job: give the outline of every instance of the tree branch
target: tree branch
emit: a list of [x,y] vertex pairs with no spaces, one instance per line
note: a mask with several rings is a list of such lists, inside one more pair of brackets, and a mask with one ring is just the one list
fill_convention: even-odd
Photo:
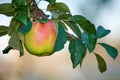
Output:
[[28,0],[27,3],[28,6],[32,6],[33,10],[33,20],[36,20],[42,18],[47,19],[47,18],[44,12],[39,8],[38,7],[38,6],[35,0]]

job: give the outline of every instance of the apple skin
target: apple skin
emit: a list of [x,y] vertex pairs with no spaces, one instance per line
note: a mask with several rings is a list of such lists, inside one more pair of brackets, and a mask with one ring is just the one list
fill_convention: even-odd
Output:
[[33,22],[32,25],[31,30],[27,33],[25,34],[24,39],[24,43],[25,47],[29,53],[37,56],[47,56],[53,54],[54,50],[55,40],[56,42],[57,31],[55,25],[50,21],[49,21],[45,23],[41,23],[37,21]]

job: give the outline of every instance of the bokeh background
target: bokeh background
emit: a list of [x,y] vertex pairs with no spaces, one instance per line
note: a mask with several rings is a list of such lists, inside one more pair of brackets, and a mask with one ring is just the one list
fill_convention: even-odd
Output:
[[[10,54],[2,54],[2,50],[6,47],[8,43],[9,37],[7,34],[6,36],[0,37],[0,80],[120,80],[120,54],[119,55],[115,60],[112,59],[101,46],[97,45],[97,46],[95,50],[99,55],[103,56],[107,64],[107,71],[102,74],[100,73],[98,69],[96,60],[94,55],[89,53],[87,54],[85,59],[84,59],[82,67],[78,66],[78,67],[74,69],[72,68],[72,64],[70,59],[70,55],[68,49],[68,41],[65,45],[65,48],[62,50],[50,56],[44,57],[37,57],[30,54],[26,51],[25,50],[25,54],[23,57],[19,57],[19,52],[15,50],[12,50],[8,53]],[[93,23],[94,23],[96,27],[100,25],[104,26],[106,28],[111,30],[111,32],[109,35],[105,37],[101,40],[98,41],[101,42],[105,42],[117,48],[120,53],[120,50],[120,36],[119,38],[120,30],[119,28],[120,24],[120,4],[119,6],[120,0],[57,0],[58,2],[62,2],[66,3],[69,7],[73,15],[78,15],[76,14],[82,15],[88,19]],[[8,26],[10,22],[11,18],[4,15],[0,14],[0,25],[4,25]],[[44,1],[39,4],[39,6],[44,9],[47,3],[44,2]],[[11,2],[11,0],[0,0],[0,4],[3,3]]]

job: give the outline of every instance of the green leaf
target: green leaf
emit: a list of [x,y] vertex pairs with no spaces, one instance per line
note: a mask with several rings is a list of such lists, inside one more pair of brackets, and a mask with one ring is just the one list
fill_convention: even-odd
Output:
[[62,14],[58,16],[58,19],[61,20],[69,20],[69,18],[73,15],[69,14]]
[[101,38],[109,34],[111,31],[109,30],[104,29],[102,26],[99,26],[97,29],[97,37],[100,38]]
[[28,25],[25,25],[21,26],[18,30],[18,32],[20,32],[24,34],[25,34],[30,31],[30,30],[32,26],[32,22],[30,21],[26,24]]
[[58,19],[59,16],[67,13],[65,12],[60,11],[56,10],[50,11],[51,13],[52,19]]
[[56,3],[56,0],[43,0],[46,1],[53,5],[54,4]]
[[23,24],[27,24],[28,16],[28,10],[27,6],[24,6],[21,10],[20,9],[14,18],[19,21],[23,23]]
[[17,32],[18,29],[21,24],[21,23],[17,21],[13,18],[10,23],[8,30],[8,34],[11,35],[13,34],[11,33]]
[[3,54],[8,54],[8,52],[12,49],[14,49],[12,47],[8,46],[3,50]]
[[55,44],[55,51],[58,51],[64,48],[64,44],[65,44],[67,40],[67,36],[65,31],[62,25],[58,22],[58,31],[57,38]]
[[59,21],[59,22],[65,30],[68,30],[67,26],[61,21]]
[[82,62],[86,54],[86,48],[82,43],[82,41],[78,40],[71,40],[69,46],[69,50],[71,54],[71,60],[73,64],[73,68],[75,68],[78,64],[82,64]]
[[5,35],[9,33],[6,31],[8,31],[8,27],[4,26],[0,26],[0,36],[4,36]]
[[7,16],[13,16],[16,12],[12,4],[8,3],[3,3],[5,4],[0,4],[0,14],[3,14]]
[[81,32],[78,26],[75,22],[68,21],[64,21],[68,26],[78,37],[79,38],[81,38]]
[[99,55],[95,53],[95,54],[98,64],[99,71],[102,73],[106,71],[107,69],[105,60]]
[[45,23],[49,21],[46,19],[39,19],[38,21],[42,23]]
[[72,16],[70,19],[70,21],[72,21],[77,22],[81,29],[87,34],[95,34],[96,36],[96,30],[94,24],[93,24],[88,20],[84,17],[80,15],[74,15],[76,16]]
[[54,5],[50,4],[47,6],[47,10],[49,11],[53,11],[58,10],[56,11],[66,12],[70,13],[70,11],[68,7],[65,3],[59,2],[55,3]]
[[3,3],[5,4],[0,4],[0,14],[3,14],[7,16],[14,16],[14,15],[16,12],[12,4],[8,3]]
[[20,32],[17,33],[17,34],[19,38],[20,41],[24,42],[24,34]]
[[83,33],[82,36],[83,41],[86,46],[88,49],[90,53],[94,50],[96,45],[97,39],[95,35],[93,34],[88,34],[90,35]]
[[100,45],[104,47],[108,54],[114,59],[118,56],[118,52],[117,49],[105,43],[99,43]]
[[23,6],[25,6],[26,2],[26,0],[18,0],[20,1],[16,0],[12,0],[12,3],[16,9],[21,8]]
[[10,40],[9,41],[9,46],[12,47],[12,48],[20,51],[20,56],[23,56],[24,53],[23,48],[22,42],[20,41],[18,36],[17,33],[13,33],[11,36]]

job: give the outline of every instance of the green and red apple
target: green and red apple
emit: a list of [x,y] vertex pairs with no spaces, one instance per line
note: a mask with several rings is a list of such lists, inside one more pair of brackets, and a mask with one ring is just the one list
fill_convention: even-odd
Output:
[[25,47],[28,51],[30,53],[34,55],[41,56],[45,56],[53,54],[54,50],[55,43],[57,35],[57,31],[55,25],[52,23],[54,22],[48,21],[46,23],[42,23],[38,21],[36,21],[32,23],[32,25],[31,30],[27,33],[25,34],[24,39],[24,43]]

